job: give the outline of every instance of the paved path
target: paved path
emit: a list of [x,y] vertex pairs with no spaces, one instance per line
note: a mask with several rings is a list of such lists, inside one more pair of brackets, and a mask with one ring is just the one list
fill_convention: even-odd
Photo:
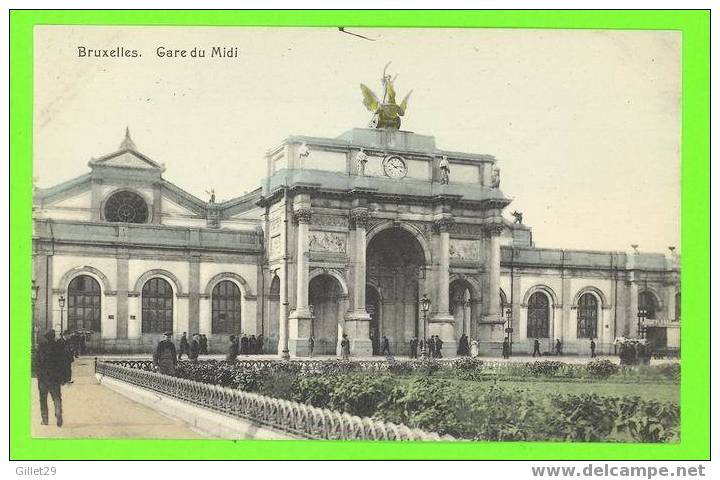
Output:
[[81,357],[73,363],[73,383],[62,387],[64,425],[59,429],[55,424],[53,404],[50,395],[48,399],[50,422],[48,426],[41,425],[37,381],[33,381],[32,430],[33,437],[59,438],[136,438],[179,439],[202,438],[202,434],[193,430],[185,423],[163,415],[150,408],[140,405],[113,391],[99,384],[95,378],[92,357]]

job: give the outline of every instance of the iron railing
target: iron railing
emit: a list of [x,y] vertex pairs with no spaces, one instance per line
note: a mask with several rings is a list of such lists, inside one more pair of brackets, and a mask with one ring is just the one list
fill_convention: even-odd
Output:
[[415,440],[425,441],[454,440],[454,438],[390,423],[311,406],[291,401],[274,398],[230,388],[175,377],[144,370],[145,362],[125,361],[126,364],[135,363],[134,367],[96,360],[95,365],[96,374],[105,376],[182,400],[201,407],[206,408],[228,415],[244,419],[297,436],[310,439],[341,440],[397,440],[404,441]]

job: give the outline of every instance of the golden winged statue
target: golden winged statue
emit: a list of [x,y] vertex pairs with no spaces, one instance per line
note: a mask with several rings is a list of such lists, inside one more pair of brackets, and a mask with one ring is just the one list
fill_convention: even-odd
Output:
[[381,81],[384,89],[382,102],[370,88],[363,84],[360,85],[363,96],[363,103],[369,111],[374,114],[369,127],[376,128],[386,128],[399,129],[401,124],[400,116],[404,116],[407,106],[408,100],[412,91],[407,93],[400,104],[396,104],[396,92],[394,86],[397,75],[394,78],[387,74],[387,68],[390,64],[389,62],[385,67]]

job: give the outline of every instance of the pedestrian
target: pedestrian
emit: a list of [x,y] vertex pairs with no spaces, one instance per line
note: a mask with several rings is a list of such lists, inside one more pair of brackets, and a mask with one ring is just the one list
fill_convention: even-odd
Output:
[[442,358],[442,352],[443,342],[440,338],[440,337],[436,335],[435,345],[436,353],[436,357],[438,358]]
[[595,353],[596,347],[596,345],[594,339],[590,339],[590,344],[591,358],[595,358],[596,356],[596,351]]
[[180,347],[178,356],[178,360],[180,360],[181,359],[183,354],[188,354],[189,352],[189,344],[187,336],[187,332],[183,332],[180,341]]
[[384,335],[383,334],[382,341],[382,348],[381,353],[382,355],[391,356],[390,348],[389,343],[389,339]]
[[538,356],[542,356],[540,349],[540,343],[538,339],[536,338],[534,341],[534,347],[532,356],[535,357],[536,355]]
[[61,385],[66,382],[66,374],[67,353],[63,345],[56,340],[54,330],[50,330],[44,335],[45,341],[38,346],[36,355],[37,375],[42,425],[48,425],[48,407],[47,398],[49,393],[53,401],[57,427],[63,426],[62,406]]
[[470,353],[472,357],[478,357],[479,355],[479,345],[477,341],[476,340],[472,340],[470,344]]
[[208,342],[207,338],[205,334],[201,334],[199,339],[200,349],[200,353],[203,354],[208,354]]
[[418,338],[413,336],[410,340],[409,345],[410,343],[410,358],[413,359],[418,357]]
[[555,352],[557,356],[561,356],[562,354],[562,344],[560,340],[561,339],[556,339],[555,348]]
[[78,339],[79,345],[78,347],[80,355],[85,355],[86,351],[86,333],[85,331],[81,331]]
[[343,360],[347,360],[349,359],[350,351],[350,343],[346,333],[342,335],[341,346],[341,355]]
[[75,357],[72,350],[71,343],[71,336],[69,331],[67,331],[60,335],[60,337],[56,341],[58,348],[64,352],[65,357],[65,361],[63,364],[65,369],[64,372],[64,383],[74,383],[72,379],[72,364]]
[[264,353],[264,337],[262,333],[260,333],[257,338],[257,353],[261,355]]
[[470,354],[469,343],[467,335],[463,333],[460,338],[458,344],[457,354],[460,356],[467,356]]
[[257,340],[254,334],[253,334],[249,337],[248,342],[248,344],[249,350],[251,354],[256,354],[257,352]]
[[200,335],[196,333],[192,335],[192,340],[190,343],[188,357],[193,363],[197,363],[200,352]]
[[249,340],[246,334],[243,334],[240,340],[240,353],[244,355],[248,355]]
[[435,337],[436,336],[432,335],[431,336],[428,340],[428,349],[430,358],[435,358],[436,356],[436,348]]
[[157,345],[153,358],[153,364],[159,371],[159,373],[166,375],[174,376],[177,362],[177,355],[176,348],[172,340],[172,331],[166,331],[163,335],[164,338]]
[[308,337],[308,347],[309,357],[311,357],[311,359],[314,355],[314,352],[315,340],[313,335],[310,335],[309,339]]
[[230,335],[230,343],[227,354],[225,360],[229,363],[235,363],[237,359],[239,352],[239,343],[236,335]]
[[502,355],[504,359],[509,359],[510,357],[510,346],[508,337],[505,337],[502,346]]

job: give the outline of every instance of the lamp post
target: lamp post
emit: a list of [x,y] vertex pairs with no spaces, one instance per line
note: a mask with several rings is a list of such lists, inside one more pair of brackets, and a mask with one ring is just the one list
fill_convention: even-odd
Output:
[[314,332],[315,312],[315,305],[311,303],[308,307],[310,312],[311,318],[311,330],[310,334],[313,338],[314,336]]
[[34,279],[32,280],[31,293],[32,316],[31,319],[32,323],[33,339],[33,349],[37,346],[37,336],[38,328],[36,324],[35,317],[35,311],[36,303],[38,295],[39,287]]
[[61,336],[64,331],[64,312],[65,302],[66,300],[63,294],[58,299],[59,306],[61,311],[60,331],[59,333]]
[[645,334],[645,326],[644,328],[645,321],[647,314],[647,310],[643,308],[639,308],[637,313],[638,321],[637,329],[639,338],[644,338]]
[[427,314],[431,306],[431,302],[427,295],[428,294],[424,294],[420,302],[420,306],[423,313],[423,345],[421,355],[423,358],[427,358],[427,349],[428,345],[427,336]]
[[506,319],[507,325],[505,332],[508,336],[509,344],[509,354],[512,355],[512,350],[513,340],[512,333],[513,335],[512,318],[512,308],[507,308],[505,312]]

